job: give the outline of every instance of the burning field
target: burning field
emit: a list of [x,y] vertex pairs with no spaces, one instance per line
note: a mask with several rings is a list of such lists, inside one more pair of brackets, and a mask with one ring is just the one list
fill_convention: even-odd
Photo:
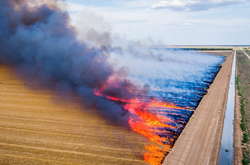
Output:
[[69,24],[69,14],[60,8],[57,1],[35,0],[2,0],[0,3],[0,62],[5,65],[14,69],[17,75],[36,88],[53,91],[60,95],[59,98],[66,95],[79,98],[79,101],[85,108],[94,109],[103,119],[121,127],[128,128],[133,131],[146,138],[151,143],[146,145],[139,155],[143,155],[145,162],[152,165],[159,165],[170,150],[179,136],[219,71],[224,60],[224,56],[217,56],[192,52],[188,52],[148,48],[135,45],[125,47],[113,46],[111,41],[102,46],[94,46],[77,38],[77,30]]
[[152,142],[153,144],[145,146],[144,160],[150,164],[155,165],[161,164],[164,158],[173,146],[175,142],[195,110],[204,95],[220,69],[221,64],[224,60],[224,56],[218,56],[176,51],[178,52],[171,52],[164,50],[154,50],[146,57],[136,56],[127,54],[122,56],[115,53],[111,57],[111,63],[115,63],[127,68],[128,73],[127,78],[130,82],[139,86],[148,87],[147,92],[142,94],[134,90],[134,97],[129,99],[125,99],[109,92],[109,84],[111,84],[113,90],[116,86],[116,81],[112,79],[106,84],[94,93],[98,96],[101,96],[122,105],[124,110],[128,111],[130,113],[128,120],[129,125],[132,130],[142,135]]

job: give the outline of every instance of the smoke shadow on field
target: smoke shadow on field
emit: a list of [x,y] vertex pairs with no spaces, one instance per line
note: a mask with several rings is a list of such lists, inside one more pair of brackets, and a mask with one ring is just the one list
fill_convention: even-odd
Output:
[[[115,126],[119,125],[129,130],[128,119],[128,112],[123,109],[121,104],[119,104],[102,97],[94,95],[92,89],[81,87],[75,87],[69,86],[69,84],[64,82],[50,83],[44,81],[39,78],[41,77],[36,77],[35,73],[31,74],[31,72],[18,68],[13,67],[4,65],[11,69],[12,73],[16,75],[21,81],[23,81],[25,86],[30,89],[36,91],[48,91],[54,96],[53,99],[56,104],[65,104],[76,103],[81,106],[82,112],[87,111],[86,112],[100,116],[108,123]],[[77,89],[77,91],[74,90]]]

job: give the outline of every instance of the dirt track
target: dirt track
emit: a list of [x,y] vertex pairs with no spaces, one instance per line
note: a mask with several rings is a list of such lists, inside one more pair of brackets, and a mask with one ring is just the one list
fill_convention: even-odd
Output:
[[59,101],[54,98],[51,92],[40,90],[31,90],[24,85],[23,81],[18,80],[14,74],[4,67],[0,67],[0,164],[5,165],[93,165],[143,165],[144,163],[141,156],[144,146],[147,141],[143,137],[121,127],[112,125],[108,123],[100,117],[86,111],[83,111],[79,104]]
[[193,115],[182,133],[176,142],[174,147],[170,153],[166,158],[163,164],[166,165],[213,165],[217,164],[217,162],[220,144],[220,139],[222,132],[224,118],[225,106],[227,95],[228,87],[231,71],[232,66],[233,56],[228,56],[227,59],[218,75],[208,91],[208,95],[205,95],[203,99]]

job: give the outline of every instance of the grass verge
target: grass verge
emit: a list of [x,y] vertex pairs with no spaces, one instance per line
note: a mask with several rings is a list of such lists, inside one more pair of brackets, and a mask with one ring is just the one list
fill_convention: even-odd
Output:
[[238,58],[238,75],[236,79],[236,83],[238,92],[238,94],[240,97],[240,103],[241,121],[240,126],[243,134],[242,139],[242,143],[243,157],[242,164],[245,165],[249,165],[250,163],[250,145],[249,147],[250,140],[250,136],[249,132],[250,126],[249,128],[250,123],[249,114],[250,114],[249,109],[248,102],[250,102],[250,95],[249,97],[250,87],[249,89],[250,80],[245,76],[248,76],[248,71],[250,68],[250,61],[243,55],[241,51],[239,51],[237,52]]

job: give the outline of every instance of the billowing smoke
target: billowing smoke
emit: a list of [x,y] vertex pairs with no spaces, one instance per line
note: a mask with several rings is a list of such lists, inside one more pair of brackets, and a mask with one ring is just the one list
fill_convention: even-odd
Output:
[[[146,137],[156,145],[145,147],[150,152],[144,153],[144,159],[151,164],[160,164],[164,157],[169,151],[178,137],[209,87],[219,70],[224,58],[220,57],[190,52],[168,51],[164,49],[157,49],[150,47],[145,47],[139,44],[122,42],[116,40],[116,44],[111,43],[112,38],[108,32],[102,33],[98,33],[96,29],[88,30],[81,33],[77,32],[71,24],[68,13],[61,9],[57,0],[0,0],[0,63],[11,66],[24,76],[25,79],[32,83],[38,83],[44,87],[72,94],[80,97],[85,106],[91,106],[100,111],[107,118],[122,124],[128,124],[132,130]],[[89,23],[86,20],[84,24]]]
[[29,1],[25,0],[21,1],[15,0],[3,0],[1,3],[0,17],[1,15],[1,30],[0,34],[1,38],[1,60],[9,64],[13,64],[16,66],[32,68],[32,71],[38,76],[48,80],[60,82],[61,81],[68,81],[69,85],[73,85],[78,86],[83,85],[90,88],[95,88],[101,85],[113,73],[112,69],[106,62],[107,57],[105,49],[88,49],[84,43],[79,41],[76,39],[74,30],[68,23],[68,14],[46,3],[44,4],[32,7],[27,5]]
[[70,25],[68,13],[59,8],[59,2],[55,0],[0,0],[0,61],[1,63],[10,65],[20,72],[27,79],[32,82],[36,81],[45,86],[62,91],[73,93],[81,97],[85,105],[94,106],[103,109],[113,110],[117,113],[105,113],[105,115],[118,115],[119,120],[119,116],[125,112],[119,113],[119,107],[112,103],[106,104],[106,100],[101,99],[93,94],[95,89],[100,88],[105,82],[119,74],[119,81],[116,77],[115,91],[110,88],[105,89],[114,95],[122,95],[125,97],[131,97],[128,88],[134,88],[132,84],[122,78],[123,72],[119,71],[114,74],[113,68],[107,62],[109,47],[109,42],[105,46],[97,47],[90,46],[86,42],[77,38],[75,29]]

